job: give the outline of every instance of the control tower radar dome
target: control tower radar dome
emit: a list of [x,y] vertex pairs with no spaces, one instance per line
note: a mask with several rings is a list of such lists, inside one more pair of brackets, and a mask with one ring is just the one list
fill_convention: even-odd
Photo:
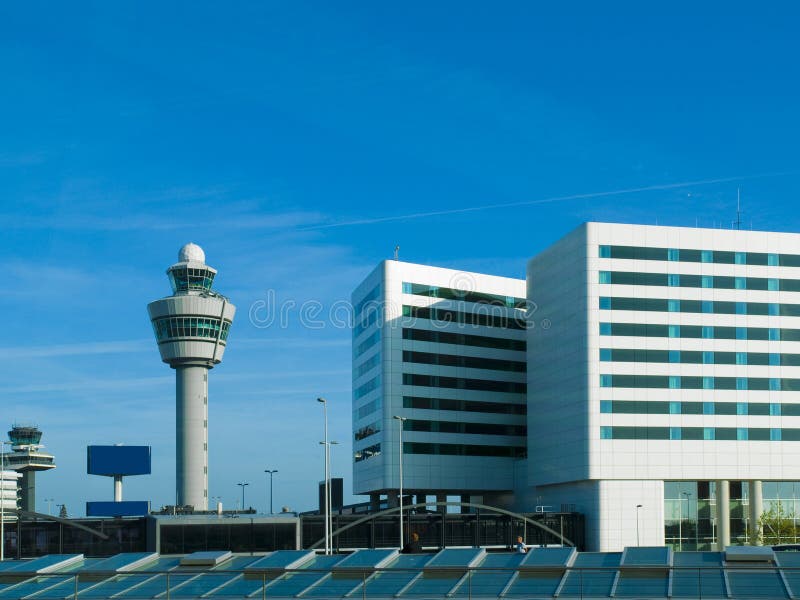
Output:
[[205,253],[199,245],[190,242],[184,245],[180,250],[178,256],[178,262],[196,262],[205,263]]
[[221,362],[227,343],[229,329],[234,319],[235,307],[228,299],[212,289],[217,270],[205,263],[205,254],[197,244],[189,243],[181,248],[178,255],[179,262],[169,267],[166,272],[172,288],[172,295],[150,303],[148,309],[162,361],[176,370],[176,472],[177,504],[193,506],[195,510],[207,510],[208,499],[208,371]]

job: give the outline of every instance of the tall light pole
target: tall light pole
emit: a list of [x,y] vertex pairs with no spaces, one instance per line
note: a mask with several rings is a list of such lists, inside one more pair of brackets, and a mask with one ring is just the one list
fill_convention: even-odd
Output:
[[245,509],[245,487],[249,485],[249,482],[240,482],[236,484],[241,487],[242,493],[242,503],[241,510],[244,511]]
[[[684,491],[680,493],[682,494],[681,495],[686,498],[687,504],[687,519],[690,515],[690,511],[689,498],[692,494],[689,492]],[[682,535],[681,537],[679,549],[682,551]]]
[[338,441],[333,440],[329,440],[327,444],[323,441],[319,441],[320,445],[324,445],[326,448],[327,482],[326,493],[326,498],[327,512],[328,516],[326,525],[327,529],[327,535],[329,542],[330,553],[333,553],[333,534],[332,511],[332,471],[330,466],[332,451],[331,453],[330,447],[334,445],[338,445]]
[[399,522],[400,530],[400,534],[399,538],[400,542],[399,546],[402,551],[404,544],[403,517],[403,440],[402,440],[404,421],[406,421],[408,417],[402,417],[394,414],[393,418],[399,421],[399,510],[400,518]]
[[637,547],[640,546],[640,529],[639,522],[640,520],[639,515],[639,511],[642,507],[644,505],[638,504],[636,506],[636,521],[637,543]]
[[266,469],[264,472],[269,475],[269,498],[270,500],[269,505],[270,515],[274,514],[273,507],[273,475],[279,471],[275,470]]
[[324,423],[324,505],[325,515],[324,519],[325,533],[325,555],[330,554],[330,540],[329,536],[330,520],[329,509],[330,511],[329,478],[329,456],[328,433],[327,406],[327,400],[318,396],[317,401],[323,405]]

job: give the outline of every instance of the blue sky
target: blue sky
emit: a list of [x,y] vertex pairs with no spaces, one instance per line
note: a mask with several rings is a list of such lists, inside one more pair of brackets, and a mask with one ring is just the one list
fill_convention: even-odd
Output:
[[29,3],[0,5],[0,261],[5,283],[0,303],[6,333],[0,341],[0,427],[18,421],[39,423],[59,468],[39,477],[39,509],[51,497],[81,515],[84,501],[111,498],[112,481],[84,474],[86,444],[152,444],[154,473],[126,481],[127,499],[151,499],[155,507],[174,501],[174,374],[159,358],[144,306],[170,291],[165,273],[183,242],[196,241],[219,272],[217,285],[240,309],[223,365],[212,371],[210,385],[210,492],[232,507],[240,495],[235,483],[249,480],[247,504],[266,506],[266,468],[275,468],[275,505],[308,510],[315,501],[314,481],[321,477],[322,414],[316,396],[329,398],[334,475],[343,475],[350,490],[350,335],[344,328],[304,328],[295,312],[285,326],[255,327],[248,310],[273,292],[279,301],[319,301],[327,311],[399,243],[403,260],[524,277],[524,260],[587,219],[730,228],[740,187],[746,228],[797,231],[800,165],[797,142],[800,138],[797,9],[792,3],[747,4],[642,3],[341,3]]

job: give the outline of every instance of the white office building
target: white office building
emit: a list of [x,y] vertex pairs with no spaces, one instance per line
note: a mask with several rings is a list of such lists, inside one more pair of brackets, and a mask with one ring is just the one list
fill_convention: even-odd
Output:
[[458,495],[460,501],[485,501],[493,504],[510,502],[512,490],[516,487],[515,466],[526,451],[525,281],[394,261],[384,261],[354,290],[353,374],[354,493],[369,494],[375,508],[383,499],[396,506],[399,487],[399,447],[402,425],[404,494],[413,494],[415,501],[428,502]]
[[800,474],[800,234],[587,223],[529,261],[527,272],[528,298],[537,304],[536,319],[548,319],[550,328],[534,327],[528,331],[528,480],[526,490],[517,490],[520,506],[534,496],[549,505],[571,504],[586,515],[587,550],[616,550],[635,545],[660,545],[681,530],[678,547],[702,547],[701,537],[716,538],[721,545],[745,540],[762,510],[765,497],[792,495]]
[[3,522],[17,521],[17,516],[16,511],[19,507],[19,499],[18,484],[21,474],[10,470],[0,470],[0,505],[2,508]]

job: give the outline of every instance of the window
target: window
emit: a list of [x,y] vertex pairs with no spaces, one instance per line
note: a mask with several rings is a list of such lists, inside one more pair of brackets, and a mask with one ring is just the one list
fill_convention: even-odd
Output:
[[714,337],[714,327],[712,326],[702,326],[702,338],[707,339],[713,339]]
[[669,362],[672,363],[680,363],[681,361],[681,352],[678,350],[670,350],[668,353]]
[[715,429],[711,427],[707,427],[703,428],[703,439],[706,440],[714,440],[715,438]]
[[668,249],[668,261],[679,261],[680,259],[680,253],[679,249]]
[[670,427],[669,432],[670,438],[668,439],[673,440],[680,440],[682,439],[681,432],[681,428],[679,427]]
[[736,439],[739,441],[747,441],[748,439],[748,432],[747,428],[737,428],[736,435]]
[[703,364],[714,364],[715,360],[715,355],[713,351],[703,351]]
[[599,248],[599,257],[602,258],[611,258],[611,246],[609,245],[600,245]]
[[736,314],[741,315],[746,315],[747,313],[747,303],[745,302],[736,302]]
[[769,365],[772,366],[780,366],[781,364],[781,355],[778,353],[770,353],[769,356]]
[[769,253],[771,254],[768,254],[768,260],[767,262],[769,266],[778,266],[779,264],[779,256],[776,254]]
[[704,376],[702,379],[702,385],[703,389],[714,389],[714,378],[712,377]]
[[600,429],[600,438],[603,439],[612,439],[612,428],[609,426],[601,426]]
[[711,415],[715,414],[714,406],[714,402],[703,402],[703,413],[701,414],[707,415]]
[[680,336],[680,326],[678,325],[669,325],[668,328],[668,337],[673,338],[679,338]]
[[608,400],[601,400],[600,403],[600,412],[604,414],[608,414],[612,413],[612,401]]
[[736,389],[740,391],[743,391],[748,389],[748,379],[745,377],[737,377],[736,380]]
[[671,299],[667,301],[667,308],[668,312],[680,312],[681,308],[680,307],[680,300],[677,300]]
[[747,328],[743,327],[736,327],[735,335],[737,340],[747,340],[748,338],[747,332]]
[[781,410],[781,404],[777,403],[770,403],[769,408],[769,412],[770,416],[781,416],[782,411]]
[[612,308],[611,303],[611,298],[609,297],[600,297],[599,300],[599,308],[602,310],[609,310]]
[[774,428],[770,429],[770,441],[781,441],[782,436],[781,433],[781,429],[777,428]]
[[705,300],[701,302],[701,309],[703,313],[713,313],[714,311],[714,302]]
[[780,379],[776,378],[770,378],[769,381],[769,390],[772,391],[780,391],[781,389],[781,383]]
[[742,277],[735,277],[735,289],[742,290],[747,289],[746,278]]
[[769,278],[768,280],[768,284],[767,289],[770,291],[778,291],[779,289],[779,280],[775,278]]
[[709,250],[702,250],[701,253],[701,262],[706,263],[712,263],[713,261],[713,251]]
[[669,414],[682,414],[681,407],[681,403],[676,401],[670,401],[669,404]]
[[607,348],[601,348],[600,351],[600,360],[603,361],[611,361],[613,360],[612,355],[612,350]]
[[600,375],[600,386],[603,387],[612,387],[613,384],[611,375],[603,374],[604,375]]
[[611,323],[600,323],[600,335],[612,335],[612,330]]
[[676,274],[669,274],[668,277],[668,286],[673,287],[680,287],[680,275]]
[[769,303],[768,306],[768,315],[771,316],[779,316],[780,314],[780,305],[776,303]]
[[768,332],[768,339],[771,341],[780,341],[781,338],[780,329],[774,328],[770,328]]
[[668,385],[670,389],[680,389],[681,385],[681,380],[680,376],[669,376],[668,381]]
[[604,284],[610,284],[611,282],[611,273],[608,271],[600,271],[599,274],[599,283]]
[[742,264],[747,264],[747,256],[745,252],[736,252],[735,255],[735,264],[744,265]]
[[713,288],[713,276],[712,276],[705,275],[701,276],[701,287],[704,288]]
[[736,414],[739,416],[747,416],[748,414],[748,404],[744,402],[740,402],[736,404]]

